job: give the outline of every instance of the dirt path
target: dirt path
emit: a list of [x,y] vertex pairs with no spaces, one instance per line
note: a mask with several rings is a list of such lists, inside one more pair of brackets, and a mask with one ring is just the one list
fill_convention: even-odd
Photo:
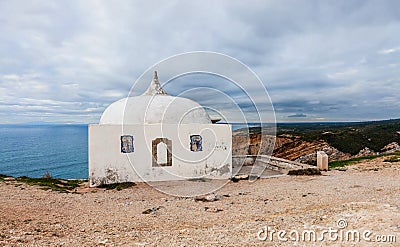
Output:
[[[257,238],[258,231],[262,239],[265,232],[261,231],[266,225],[275,230],[298,231],[301,235],[304,230],[314,230],[317,234],[330,228],[338,230],[337,221],[341,219],[346,221],[347,225],[343,230],[372,231],[371,239],[378,235],[395,235],[397,243],[378,243],[382,246],[400,246],[400,163],[386,163],[377,160],[350,167],[347,171],[330,171],[321,176],[288,176],[266,179],[261,179],[254,183],[243,181],[236,183],[231,182],[215,193],[221,198],[212,202],[203,202],[188,198],[179,198],[160,193],[145,184],[140,184],[121,191],[107,191],[100,189],[86,189],[87,193],[67,194],[42,190],[34,186],[20,185],[16,182],[0,182],[0,245],[9,246],[90,246],[98,245],[117,246],[269,246],[293,246],[293,241],[282,242],[273,234],[273,240],[262,241]],[[350,246],[356,242],[326,241],[301,241],[297,246],[325,245]],[[377,243],[369,243],[362,239],[357,246],[376,246]],[[201,182],[192,182],[192,186],[201,186]],[[142,214],[147,210],[148,214]]]

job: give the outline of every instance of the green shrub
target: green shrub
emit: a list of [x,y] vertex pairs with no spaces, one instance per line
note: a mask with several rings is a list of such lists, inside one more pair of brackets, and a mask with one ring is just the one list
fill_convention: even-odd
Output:
[[125,182],[121,183],[117,183],[107,184],[102,184],[96,187],[101,188],[105,188],[106,190],[110,190],[115,189],[119,191],[123,189],[129,188],[136,185],[134,182]]
[[9,176],[2,174],[0,174],[0,181],[4,181],[4,178]]
[[392,156],[387,158],[383,161],[386,162],[400,162],[400,157]]
[[375,151],[379,151],[387,145],[392,142],[400,143],[400,135],[396,132],[400,130],[400,119],[393,120],[364,122],[344,123],[303,123],[299,124],[285,123],[277,123],[277,135],[288,134],[301,137],[300,139],[311,142],[316,141],[323,140],[340,151],[354,155],[356,154],[365,147],[367,147]]
[[49,190],[61,192],[68,193],[80,186],[80,184],[84,182],[84,180],[65,180],[53,178],[44,177],[40,178],[32,178],[24,176],[23,177],[19,177],[15,180],[31,185],[35,185],[43,187],[42,189],[47,190]]
[[[382,157],[391,156],[389,159],[394,161],[387,161],[390,162],[395,162],[400,161],[400,151],[398,152],[377,155],[367,156],[354,158],[347,160],[341,160],[333,161],[329,162],[329,168],[336,168],[354,164],[358,163],[362,161],[376,159],[374,158]],[[387,159],[383,160],[386,161]]]

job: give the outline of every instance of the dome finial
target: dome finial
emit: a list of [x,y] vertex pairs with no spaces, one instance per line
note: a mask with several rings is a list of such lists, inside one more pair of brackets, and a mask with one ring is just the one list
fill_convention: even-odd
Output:
[[154,71],[154,74],[153,79],[150,84],[148,88],[144,94],[142,95],[168,95],[164,89],[161,86],[158,79],[157,71]]

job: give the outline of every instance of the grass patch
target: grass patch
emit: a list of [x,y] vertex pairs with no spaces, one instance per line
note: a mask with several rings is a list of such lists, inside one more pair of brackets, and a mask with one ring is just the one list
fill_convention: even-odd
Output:
[[[71,192],[73,190],[78,187],[84,182],[86,181],[82,180],[65,180],[53,178],[32,178],[24,176],[15,179],[15,182],[16,181],[30,185],[34,185],[41,186],[43,190],[49,190],[67,193]],[[4,181],[5,176],[6,177],[12,177],[1,174],[0,175],[0,181]],[[15,186],[19,186],[22,184],[18,184]]]
[[57,191],[59,192],[68,193],[72,191],[80,186],[80,184],[84,182],[83,180],[65,180],[54,178],[48,177],[36,178],[32,178],[24,176],[22,177],[18,177],[16,180],[20,182],[25,183],[29,185],[35,185],[43,187],[42,189],[47,190]]
[[367,156],[354,158],[347,160],[340,160],[329,162],[329,168],[336,168],[343,167],[349,165],[355,164],[365,160],[371,160],[376,158],[380,156],[378,155],[375,155],[371,156]]
[[383,161],[386,162],[400,162],[400,157],[396,156],[392,156],[387,158]]
[[107,184],[102,184],[96,187],[101,188],[105,188],[106,190],[110,190],[115,189],[119,191],[123,189],[129,188],[136,185],[134,182],[125,182],[121,183],[117,183]]
[[187,179],[187,181],[196,182],[208,182],[212,179],[209,179],[201,177],[202,178],[195,178]]
[[391,157],[383,161],[392,160],[394,161],[387,161],[390,162],[395,162],[400,161],[400,152],[396,152],[394,153],[383,154],[368,156],[354,158],[347,160],[340,160],[329,162],[329,168],[334,168],[332,169],[344,167],[350,165],[358,163],[362,161],[376,159],[374,158],[390,156]]
[[[22,183],[24,183],[30,185],[34,185],[42,187],[43,190],[49,190],[67,193],[71,192],[80,186],[80,184],[84,183],[86,180],[67,180],[55,178],[53,178],[49,172],[47,172],[40,178],[33,178],[25,176],[23,176],[15,178],[15,181]],[[0,181],[4,181],[4,178],[9,177],[13,177],[8,175],[0,174]],[[20,186],[22,184],[16,184],[16,186]]]
[[0,174],[0,181],[4,181],[4,178],[9,176],[2,174]]

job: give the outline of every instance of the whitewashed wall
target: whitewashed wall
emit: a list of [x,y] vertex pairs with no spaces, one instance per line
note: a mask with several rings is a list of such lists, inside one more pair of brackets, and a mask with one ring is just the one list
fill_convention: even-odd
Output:
[[[151,125],[103,125],[93,124],[89,126],[89,176],[90,186],[96,186],[102,183],[157,181],[180,180],[195,178],[227,179],[231,177],[232,171],[232,133],[230,125],[202,124],[189,124],[179,125],[167,124],[161,125],[157,124]],[[156,167],[152,167],[152,140],[162,137],[172,140],[172,166]],[[134,153],[121,153],[121,144],[120,137],[123,135],[132,135],[134,138]],[[197,152],[190,151],[190,135],[202,135],[202,141],[203,151]]]

